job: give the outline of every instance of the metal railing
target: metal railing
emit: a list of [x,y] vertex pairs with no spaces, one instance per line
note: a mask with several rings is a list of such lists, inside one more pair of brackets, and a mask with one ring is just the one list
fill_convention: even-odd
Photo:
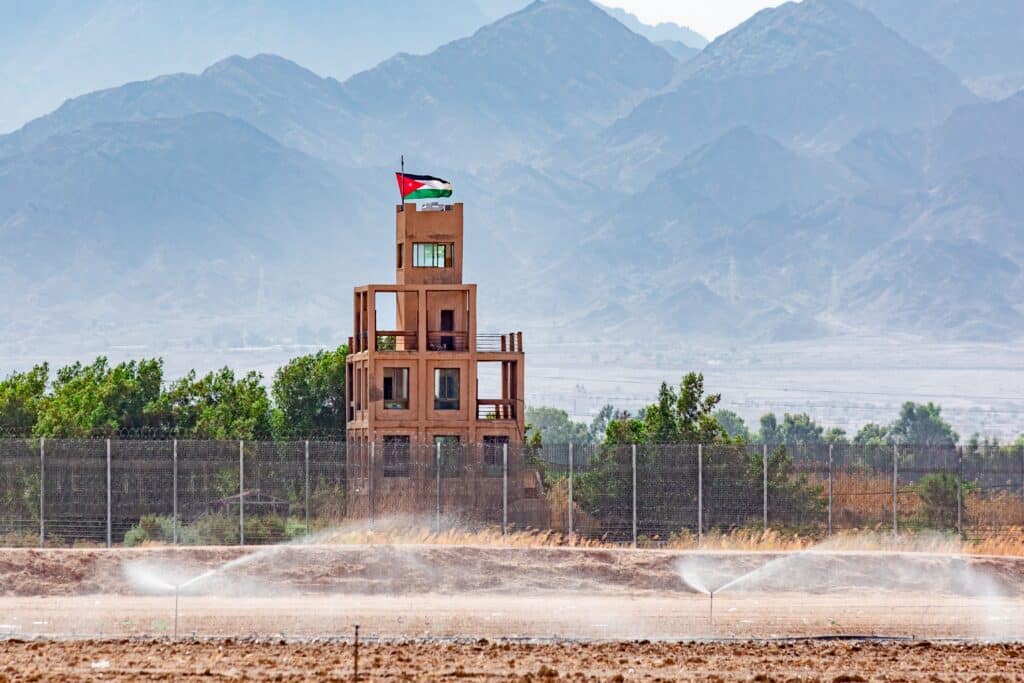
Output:
[[478,399],[476,403],[477,405],[477,420],[516,420],[516,401],[503,399]]
[[520,332],[504,334],[478,334],[476,338],[476,347],[478,352],[523,352],[522,333]]
[[397,331],[386,331],[378,330],[375,335],[376,343],[375,347],[377,352],[388,351],[415,351],[418,347],[418,336],[416,332],[410,332],[401,330]]
[[464,331],[429,331],[427,335],[427,350],[432,351],[447,351],[464,352],[468,350],[468,333]]

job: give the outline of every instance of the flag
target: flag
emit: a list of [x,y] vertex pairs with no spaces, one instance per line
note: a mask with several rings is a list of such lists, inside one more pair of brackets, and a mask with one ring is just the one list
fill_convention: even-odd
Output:
[[422,199],[448,197],[452,196],[452,185],[447,181],[436,177],[425,175],[417,175],[402,173],[396,173],[396,179],[398,183],[400,193],[404,199]]

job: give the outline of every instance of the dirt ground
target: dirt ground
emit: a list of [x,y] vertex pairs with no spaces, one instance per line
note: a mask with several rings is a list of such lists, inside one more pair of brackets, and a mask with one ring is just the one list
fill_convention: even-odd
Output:
[[[515,643],[480,640],[467,642],[425,642],[361,643],[359,650],[360,680],[447,680],[456,679],[530,681],[562,679],[587,680],[821,681],[844,682],[879,680],[924,681],[948,680],[1005,681],[1024,679],[1024,646],[1015,644],[913,643],[841,641],[674,643],[620,642],[598,643]],[[71,680],[130,680],[239,679],[288,681],[353,680],[354,654],[353,644],[339,642],[171,641],[39,641],[0,641],[0,680],[22,681]]]
[[[258,548],[189,548],[0,550],[0,635],[11,638],[228,637],[252,636],[303,639],[347,636],[356,622],[370,639],[435,638],[653,640],[843,636],[1024,640],[1024,562],[1020,559],[880,552],[762,553],[409,545],[322,545]],[[718,591],[713,601],[701,588]]]

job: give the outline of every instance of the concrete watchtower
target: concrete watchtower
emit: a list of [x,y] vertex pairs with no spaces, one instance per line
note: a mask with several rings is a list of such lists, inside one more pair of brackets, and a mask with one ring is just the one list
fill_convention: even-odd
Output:
[[[524,358],[521,333],[481,334],[477,331],[476,284],[463,284],[463,204],[396,205],[395,284],[372,284],[354,288],[354,336],[350,338],[347,365],[348,440],[355,443],[380,442],[399,452],[412,443],[480,443],[494,447],[522,441],[524,428],[523,402]],[[478,377],[485,365],[500,372],[500,387],[493,396],[480,396]],[[378,312],[385,296],[394,304],[394,329],[378,329]]]

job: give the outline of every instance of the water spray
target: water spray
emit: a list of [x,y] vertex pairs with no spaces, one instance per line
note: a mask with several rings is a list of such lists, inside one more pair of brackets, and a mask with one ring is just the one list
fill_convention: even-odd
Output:
[[177,641],[178,629],[179,600],[180,585],[175,585],[174,619],[173,638]]

